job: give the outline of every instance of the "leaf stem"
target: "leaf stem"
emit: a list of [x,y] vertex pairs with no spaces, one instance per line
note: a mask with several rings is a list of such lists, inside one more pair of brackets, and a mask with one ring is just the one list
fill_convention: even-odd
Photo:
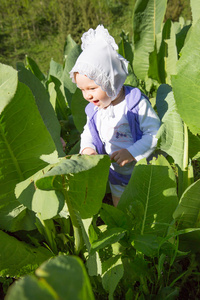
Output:
[[189,158],[188,151],[189,147],[188,136],[188,129],[186,124],[184,122],[184,150],[183,161],[182,170],[179,166],[178,171],[178,195],[179,199],[180,199],[183,193],[194,180],[193,172],[193,168],[192,165],[189,165]]
[[67,192],[66,187],[63,191],[64,193],[65,199],[69,212],[73,228],[74,232],[74,238],[75,242],[74,246],[75,254],[78,255],[80,251],[81,250],[83,245],[83,241],[81,229],[76,216],[76,213],[73,207],[70,199]]
[[39,231],[45,238],[48,245],[54,254],[58,254],[58,251],[57,246],[55,241],[55,237],[56,233],[55,226],[52,219],[44,220],[42,219],[40,214],[39,213],[37,214],[36,225]]

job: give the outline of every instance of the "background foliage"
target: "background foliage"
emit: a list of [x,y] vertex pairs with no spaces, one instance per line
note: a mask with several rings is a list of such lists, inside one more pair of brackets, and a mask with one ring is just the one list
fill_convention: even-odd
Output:
[[[132,22],[133,11],[135,0],[101,0],[97,1],[93,0],[18,0],[0,0],[0,61],[15,67],[17,61],[24,61],[25,55],[31,56],[40,66],[45,74],[49,68],[49,62],[51,58],[58,62],[62,63],[63,51],[63,44],[68,34],[71,34],[72,38],[78,43],[80,43],[80,38],[83,32],[102,23],[116,39],[117,43],[119,39],[118,28],[122,29],[126,32],[129,32],[131,38],[133,33]],[[166,19],[178,20],[180,13],[186,19],[190,19],[191,15],[189,3],[189,0],[177,0],[175,1],[169,0],[166,15]]]

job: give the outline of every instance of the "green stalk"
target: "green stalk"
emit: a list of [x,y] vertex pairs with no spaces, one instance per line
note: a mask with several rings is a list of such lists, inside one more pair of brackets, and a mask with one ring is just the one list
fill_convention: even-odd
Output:
[[178,169],[178,195],[179,199],[180,199],[183,193],[190,185],[193,181],[194,180],[193,175],[193,168],[191,164],[189,166],[188,148],[188,129],[186,124],[184,122],[184,152],[182,170],[179,166]]
[[185,276],[186,273],[187,275],[188,271],[187,269],[186,271],[173,280],[173,281],[169,286],[169,287],[173,287],[174,284],[180,279],[184,276]]
[[150,294],[147,284],[146,278],[145,278],[142,276],[140,276],[140,279],[141,287],[145,295],[149,295]]
[[77,214],[74,209],[72,205],[71,201],[66,190],[66,189],[63,190],[65,198],[65,199],[69,212],[73,228],[74,232],[74,240],[75,238],[74,247],[75,253],[77,256],[82,248],[83,244],[83,240],[82,235],[81,228],[78,222],[77,215]]
[[40,215],[39,213],[37,214],[36,225],[39,231],[45,238],[48,245],[50,249],[55,255],[59,253],[58,252],[57,246],[55,241],[55,237],[56,233],[55,226],[53,222],[54,221],[50,219],[46,220],[43,220]]

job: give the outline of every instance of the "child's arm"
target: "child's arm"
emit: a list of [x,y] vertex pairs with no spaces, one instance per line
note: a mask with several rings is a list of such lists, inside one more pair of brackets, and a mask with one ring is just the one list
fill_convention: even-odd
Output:
[[157,140],[156,136],[159,128],[160,126],[160,120],[156,113],[149,102],[145,99],[142,99],[140,103],[138,114],[139,125],[141,130],[143,134],[141,138],[142,139],[137,140],[134,144],[126,149],[132,154],[136,161],[142,160],[140,159],[144,158],[148,158],[153,152],[156,148],[157,144]]
[[139,120],[140,128],[143,133],[142,138],[137,141],[131,146],[126,149],[121,149],[112,153],[111,157],[111,161],[113,159],[121,166],[123,166],[128,163],[134,161],[138,161],[143,158],[148,158],[151,153],[155,150],[157,144],[157,140],[156,135],[158,130],[160,126],[160,120],[148,101],[142,98],[141,103],[139,110]]
[[81,135],[80,152],[81,154],[94,155],[99,154],[96,151],[94,144],[93,146],[93,141],[90,130],[89,129],[88,124],[88,120],[87,118],[87,122],[85,126],[84,127],[83,133]]

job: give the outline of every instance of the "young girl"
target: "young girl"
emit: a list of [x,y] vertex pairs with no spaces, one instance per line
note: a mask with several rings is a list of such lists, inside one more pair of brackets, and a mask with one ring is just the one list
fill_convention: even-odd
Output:
[[114,206],[117,206],[120,198],[131,176],[135,163],[143,158],[148,158],[155,149],[157,142],[156,135],[160,125],[159,119],[145,95],[143,95],[139,89],[124,85],[128,72],[128,61],[117,53],[118,47],[114,39],[101,24],[95,30],[91,29],[82,36],[82,51],[70,73],[72,80],[82,92],[85,99],[90,103],[86,106],[87,122],[81,135],[81,146],[80,153],[89,155],[104,154],[108,154],[112,162],[109,174],[109,182]]

